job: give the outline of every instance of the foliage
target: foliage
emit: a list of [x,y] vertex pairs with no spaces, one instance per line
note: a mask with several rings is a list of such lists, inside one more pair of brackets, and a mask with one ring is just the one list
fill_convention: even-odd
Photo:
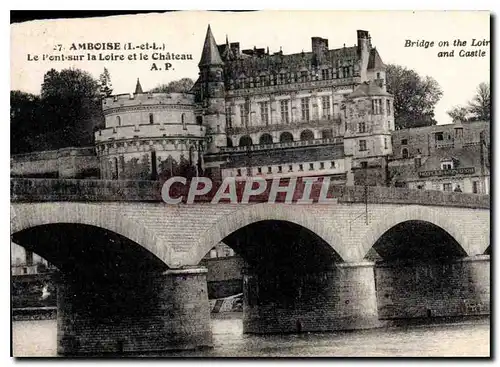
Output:
[[171,82],[167,84],[161,84],[150,90],[149,92],[154,93],[176,93],[189,92],[192,87],[193,87],[194,83],[192,79],[188,78],[182,78],[182,79]]
[[435,106],[442,96],[442,91],[437,81],[431,77],[427,76],[423,77],[419,75],[413,70],[397,65],[388,64],[386,72],[387,84],[388,92],[394,95],[394,108],[395,126],[397,129],[434,125],[438,122],[434,118],[434,110]]
[[96,126],[101,125],[103,121],[99,84],[89,73],[76,69],[66,69],[59,71],[52,69],[45,74],[40,97],[17,91],[11,91],[11,153],[15,154],[39,150],[57,149],[70,146],[87,146],[93,144],[93,132]]
[[447,112],[450,117],[455,121],[467,122],[474,121],[489,121],[491,118],[491,95],[490,84],[484,82],[479,84],[476,90],[476,93],[472,100],[468,102],[467,106],[456,106]]
[[103,73],[99,76],[100,94],[101,98],[103,98],[111,96],[113,91],[112,86],[111,80],[109,72],[105,67]]

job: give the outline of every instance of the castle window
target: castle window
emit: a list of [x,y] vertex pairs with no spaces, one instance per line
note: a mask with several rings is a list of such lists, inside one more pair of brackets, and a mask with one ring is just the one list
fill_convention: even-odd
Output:
[[322,96],[321,101],[322,99],[322,108],[323,118],[330,119],[331,113],[331,107],[330,100],[330,96]]
[[391,115],[391,102],[388,98],[386,101],[387,111],[388,116],[390,113]]
[[259,139],[259,144],[271,144],[273,143],[272,136],[269,134],[265,133],[261,135]]
[[149,123],[152,124],[154,123],[154,118],[153,114],[149,114]]
[[268,172],[266,173],[271,174],[272,172],[272,167],[270,166],[268,166]]
[[367,149],[366,144],[366,140],[359,140],[359,151],[366,151]]
[[263,168],[259,167],[257,169],[258,174],[262,174],[262,169]]
[[324,162],[320,162],[320,168],[321,170],[324,169]]
[[243,136],[242,136],[239,141],[239,146],[249,146],[253,145],[253,142],[251,137],[247,135]]
[[196,121],[198,125],[202,125],[203,121],[203,117],[201,116],[196,116]]
[[350,76],[350,67],[346,66],[348,67],[343,67],[342,69],[343,73],[343,77],[346,78]]
[[451,160],[449,161],[445,161],[441,162],[441,169],[444,170],[450,170],[454,168],[453,165],[453,161]]
[[301,82],[306,82],[308,77],[308,72],[306,71],[302,71],[301,74]]
[[121,117],[119,116],[116,117],[117,122],[117,126],[121,126]]
[[294,139],[292,134],[289,132],[282,132],[280,136],[280,143],[293,142]]
[[389,121],[388,120],[387,125],[388,130],[391,130],[391,122]]
[[262,87],[267,85],[266,78],[266,76],[260,76],[260,86]]
[[384,149],[388,149],[388,141],[386,137],[384,137]]
[[184,130],[188,130],[187,129],[185,118],[185,114],[181,114],[181,123]]
[[377,72],[377,79],[380,79],[380,72]]
[[402,139],[401,141],[401,145],[407,145],[408,144],[408,140],[406,139]]
[[301,106],[302,120],[304,121],[308,121],[310,120],[309,107],[310,98],[308,97],[301,99]]
[[227,106],[226,109],[226,128],[232,128],[232,106]]
[[451,183],[444,183],[443,186],[443,191],[450,192],[452,191],[452,187]]
[[289,165],[289,172],[292,172],[293,170],[293,165]]
[[421,167],[421,159],[422,158],[418,157],[417,158],[416,157],[414,161],[415,165],[415,168],[417,168]]
[[280,102],[281,120],[282,123],[284,123],[288,124],[290,120],[289,115],[289,100],[283,100],[281,101]]
[[299,164],[299,171],[303,171],[303,164]]
[[241,176],[242,175],[241,170],[239,167],[237,170],[237,176]]
[[242,126],[247,127],[248,127],[249,115],[249,107],[247,103],[245,103],[240,105],[240,117]]
[[479,181],[473,181],[472,184],[472,192],[475,194],[479,193]]
[[373,100],[372,101],[372,113],[375,115],[382,114],[382,110],[381,99],[375,99]]
[[309,170],[314,170],[314,163],[309,163]]
[[402,151],[402,158],[405,159],[409,157],[409,153],[407,148],[403,148]]
[[286,82],[286,74],[284,73],[280,73],[278,79],[278,84],[285,84]]
[[462,138],[463,136],[463,128],[455,128],[455,136],[458,138]]
[[360,161],[360,168],[365,169],[369,166],[368,165],[366,161],[362,161],[361,163]]
[[359,128],[359,133],[365,133],[366,131],[366,123],[364,122],[360,122],[358,126]]
[[440,141],[444,140],[443,133],[444,132],[436,132],[435,135],[435,139],[436,141]]
[[335,162],[333,161],[331,161],[331,168],[335,168]]
[[322,79],[324,80],[328,80],[330,77],[329,69],[323,69],[322,72]]
[[259,102],[261,118],[262,123],[266,125],[266,127],[269,123],[269,104],[266,100],[265,102]]
[[282,173],[282,166],[278,166],[278,173]]
[[309,141],[314,139],[314,135],[312,131],[310,130],[305,130],[301,132],[300,136],[300,140],[303,141]]

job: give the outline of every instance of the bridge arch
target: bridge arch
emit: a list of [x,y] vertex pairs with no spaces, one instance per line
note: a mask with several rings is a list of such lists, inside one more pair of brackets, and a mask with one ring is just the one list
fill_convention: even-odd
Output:
[[13,204],[11,207],[11,234],[35,227],[54,224],[73,224],[91,226],[113,232],[130,240],[138,244],[168,266],[169,266],[169,252],[157,240],[154,234],[139,222],[131,219],[124,215],[116,206],[112,207],[107,205],[72,202],[60,202],[56,203],[47,203]]
[[388,210],[374,223],[370,224],[370,227],[363,240],[361,245],[362,253],[362,257],[366,256],[370,250],[383,235],[392,228],[405,222],[418,221],[429,223],[441,229],[451,236],[461,247],[466,253],[470,255],[470,251],[467,239],[461,228],[460,224],[456,223],[449,217],[430,208],[423,206],[406,206],[393,210]]
[[265,203],[251,205],[242,205],[236,210],[225,216],[220,218],[217,222],[202,234],[198,242],[198,246],[194,246],[193,250],[189,256],[189,263],[193,265],[197,264],[206,254],[211,248],[228,236],[241,229],[252,224],[264,221],[277,221],[288,222],[304,228],[320,238],[325,242],[339,255],[343,261],[346,257],[346,252],[342,241],[342,237],[337,229],[320,220],[310,212],[308,212],[306,206],[281,204],[279,205],[273,205]]

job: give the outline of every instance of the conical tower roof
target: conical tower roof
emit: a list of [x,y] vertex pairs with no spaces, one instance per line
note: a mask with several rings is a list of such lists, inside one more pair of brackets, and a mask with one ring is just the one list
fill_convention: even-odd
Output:
[[134,94],[143,94],[143,90],[141,85],[140,82],[139,78],[137,78],[137,81],[135,90]]
[[211,31],[210,24],[208,27],[204,44],[201,58],[198,66],[219,65],[223,64],[216,42],[213,35]]

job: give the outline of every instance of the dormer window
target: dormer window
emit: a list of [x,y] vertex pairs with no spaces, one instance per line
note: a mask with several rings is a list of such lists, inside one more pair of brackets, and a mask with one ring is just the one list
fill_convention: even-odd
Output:
[[441,169],[444,170],[450,170],[454,168],[453,160],[446,160],[441,162]]

